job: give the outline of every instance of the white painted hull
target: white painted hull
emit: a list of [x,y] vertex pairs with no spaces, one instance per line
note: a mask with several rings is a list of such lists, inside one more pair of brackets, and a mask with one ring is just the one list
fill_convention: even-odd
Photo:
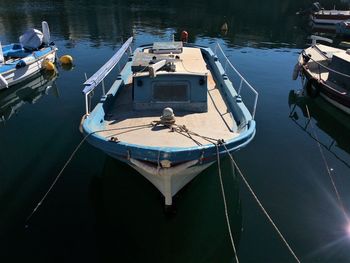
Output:
[[[8,86],[11,86],[23,81],[34,75],[42,70],[42,65],[44,60],[47,60],[54,63],[55,61],[55,50],[52,51],[52,52],[40,58],[34,62],[22,68],[17,69],[9,72],[2,73],[1,75],[4,77],[8,84]],[[7,87],[4,87],[0,85],[0,89],[4,89]]]
[[129,164],[155,186],[162,194],[165,198],[165,205],[172,206],[172,197],[179,191],[199,174],[215,162],[212,162],[204,164],[198,164],[187,168],[181,171],[175,170],[171,171],[171,167],[166,173],[158,172],[164,168],[151,170],[146,168],[141,165],[137,164]]

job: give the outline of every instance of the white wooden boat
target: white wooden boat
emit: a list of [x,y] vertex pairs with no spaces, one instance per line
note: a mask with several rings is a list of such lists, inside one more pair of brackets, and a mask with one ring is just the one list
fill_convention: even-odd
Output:
[[[101,69],[85,82],[86,111],[81,124],[82,131],[87,137],[88,142],[115,158],[128,164],[150,181],[165,196],[165,205],[172,205],[172,197],[182,188],[205,169],[215,162],[217,158],[238,150],[249,143],[255,135],[255,123],[254,118],[257,100],[257,93],[224,56],[224,68],[217,55],[223,53],[219,44],[214,53],[210,48],[179,42],[157,42],[137,48],[130,56],[125,66],[108,92],[104,94],[96,107],[90,113],[89,95],[92,91],[110,71],[128,49],[132,39],[131,37],[117,53]],[[240,95],[241,89],[248,89],[255,97],[251,112],[247,109]],[[240,84],[237,91],[228,77],[226,69],[231,69],[238,79]]]
[[22,81],[40,72],[48,61],[54,63],[57,49],[54,43],[50,43],[50,37],[48,25],[44,20],[42,23],[43,33],[34,29],[29,29],[25,34],[20,37],[20,43],[1,46],[0,42],[0,90],[5,89]]

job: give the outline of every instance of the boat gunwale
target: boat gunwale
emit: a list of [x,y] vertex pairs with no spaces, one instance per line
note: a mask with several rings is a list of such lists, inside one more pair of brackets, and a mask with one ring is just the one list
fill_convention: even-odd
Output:
[[[124,157],[128,152],[132,151],[134,156],[136,150],[137,156],[133,158],[154,162],[158,160],[160,152],[167,159],[173,162],[178,162],[195,159],[202,155],[205,157],[216,155],[216,147],[214,143],[210,143],[200,146],[178,147],[147,146],[120,141],[116,142],[110,141],[105,137],[100,135],[98,131],[103,129],[96,129],[98,125],[102,126],[100,122],[94,125],[92,123],[95,119],[103,119],[106,113],[104,109],[106,101],[111,94],[113,98],[118,94],[119,89],[126,83],[128,78],[132,72],[124,72],[127,68],[131,68],[132,61],[129,60],[124,67],[120,75],[122,77],[115,81],[105,96],[102,96],[99,102],[92,111],[82,123],[83,132],[89,142],[98,148],[113,155],[118,154]],[[256,131],[256,125],[255,121],[243,102],[232,101],[230,104],[227,92],[227,90],[234,99],[237,93],[232,83],[229,79],[221,78],[226,73],[220,61],[215,59],[216,55],[213,52],[210,47],[193,44],[185,44],[184,47],[199,48],[203,54],[207,55],[207,62],[211,68],[212,75],[215,79],[220,90],[226,93],[221,95],[225,98],[225,103],[230,109],[232,113],[239,114],[245,121],[244,126],[239,128],[243,131],[229,140],[225,141],[225,145],[230,152],[241,148],[248,144],[254,138]],[[152,46],[151,44],[147,44],[138,47],[133,53],[139,50],[143,50]],[[220,155],[226,153],[226,148],[219,146]],[[232,106],[233,102],[240,109],[240,113]],[[212,71],[216,68],[216,72]]]
[[[16,62],[12,62],[8,64],[3,64],[2,66],[10,66],[11,68],[6,71],[0,72],[0,74],[9,74],[16,71],[17,70],[16,66],[18,62],[19,61],[24,58],[32,56],[34,57],[34,60],[28,63],[26,63],[26,66],[29,66],[37,62],[47,56],[53,53],[56,53],[57,49],[55,45],[51,45],[43,48],[44,50],[38,50],[38,51],[45,52],[43,51],[47,49],[51,49],[44,54],[39,57],[35,57],[34,53],[37,51],[32,51],[34,52],[22,58],[19,58]],[[1,65],[0,68],[1,69]]]

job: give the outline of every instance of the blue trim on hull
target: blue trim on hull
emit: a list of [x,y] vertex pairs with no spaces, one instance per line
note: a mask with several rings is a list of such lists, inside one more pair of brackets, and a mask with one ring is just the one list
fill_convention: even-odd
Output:
[[[105,115],[126,81],[132,75],[131,68],[132,61],[129,60],[122,71],[119,77],[112,86],[106,95],[102,97],[100,101],[92,112],[83,122],[83,131],[84,135],[92,134],[86,139],[89,143],[115,158],[121,161],[129,163],[128,157],[156,164],[160,161],[165,160],[169,160],[174,165],[194,160],[200,159],[203,164],[215,161],[217,156],[216,146],[212,144],[182,148],[180,147],[154,147],[131,144],[123,142],[112,142],[101,136],[95,131],[100,131],[105,129],[104,122]],[[234,152],[245,146],[254,138],[256,130],[256,124],[250,113],[241,100],[236,100],[238,94],[227,77],[221,64],[217,59],[210,48],[193,45],[185,45],[191,47],[196,47],[200,48],[210,67],[216,81],[226,100],[227,105],[231,110],[236,121],[239,125],[241,132],[238,136],[231,139],[225,142],[225,146],[230,152]],[[224,146],[219,146],[220,157],[227,154]],[[134,52],[150,47],[150,45],[144,45]]]

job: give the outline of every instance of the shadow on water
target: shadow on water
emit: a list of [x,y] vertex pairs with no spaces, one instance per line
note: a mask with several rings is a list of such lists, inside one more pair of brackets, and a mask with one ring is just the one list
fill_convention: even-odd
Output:
[[[339,160],[349,168],[350,168],[350,160],[342,156],[338,149],[341,149],[350,155],[350,139],[348,135],[350,132],[350,117],[325,101],[323,98],[318,97],[314,99],[297,93],[292,89],[289,94],[288,102],[291,109],[290,118],[313,139],[320,143],[321,145],[331,153]],[[330,137],[327,139],[320,139],[314,135],[310,121],[314,120],[317,127]],[[309,120],[309,115],[310,113],[311,120]]]
[[25,81],[0,91],[0,123],[2,124],[0,127],[6,124],[6,123],[13,115],[18,113],[20,107],[27,103],[33,104],[37,102],[43,95],[47,95],[51,89],[55,96],[59,96],[58,90],[55,84],[55,81],[57,77],[57,74],[50,72],[46,72],[42,73],[39,73]]
[[[106,262],[233,262],[233,252],[225,219],[224,207],[221,194],[217,165],[213,165],[201,174],[181,191],[174,199],[176,210],[173,214],[165,214],[163,210],[163,198],[156,188],[130,167],[108,157],[105,163],[102,175],[94,178],[91,185],[91,189],[96,213],[97,229],[98,256]],[[238,186],[238,179],[233,170],[229,160],[225,158],[222,162],[222,168],[231,224],[236,247],[238,247],[242,226],[242,218]]]

